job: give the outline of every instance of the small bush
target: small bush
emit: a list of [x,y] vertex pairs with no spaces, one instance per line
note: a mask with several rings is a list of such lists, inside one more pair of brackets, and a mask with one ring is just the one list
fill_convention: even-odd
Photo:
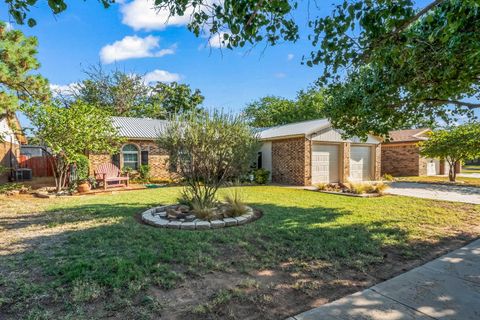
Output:
[[80,181],[84,181],[88,179],[89,175],[89,160],[87,156],[83,155],[79,155],[75,163],[76,168],[77,180]]
[[382,177],[382,180],[387,181],[391,181],[389,182],[395,181],[395,179],[392,175],[388,174],[384,174]]
[[319,183],[315,184],[315,188],[316,186],[318,189],[318,190],[322,191],[326,191],[327,189],[328,184],[326,183]]
[[141,165],[138,170],[139,176],[141,180],[147,181],[150,179],[151,175],[151,167],[148,165]]
[[255,170],[253,173],[255,183],[260,184],[265,184],[268,182],[270,174],[270,171],[269,171],[262,168]]
[[246,213],[247,212],[247,208],[244,202],[244,196],[242,192],[238,189],[234,189],[230,191],[230,192],[224,199],[227,204],[227,209],[225,210],[225,214],[230,217],[235,217],[240,216]]
[[385,190],[389,188],[389,185],[382,182],[380,182],[375,184],[376,190],[379,194],[383,194]]
[[217,217],[216,216],[215,208],[213,205],[209,207],[207,205],[206,207],[204,203],[199,203],[198,200],[192,200],[190,205],[191,205],[192,210],[195,214],[197,218],[205,220],[212,220]]

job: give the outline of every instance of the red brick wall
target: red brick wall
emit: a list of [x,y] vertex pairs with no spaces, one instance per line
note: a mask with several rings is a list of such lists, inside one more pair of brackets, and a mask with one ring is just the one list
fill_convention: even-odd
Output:
[[302,137],[300,138],[292,138],[272,141],[272,182],[289,185],[311,185],[311,148],[310,141]]
[[[9,168],[11,167],[10,159],[12,156],[14,163],[14,167],[16,162],[17,162],[20,155],[20,146],[17,144],[12,144],[8,142],[2,142],[4,143],[0,143],[0,165]],[[10,172],[7,172],[3,174],[0,174],[0,183],[7,182]]]
[[[132,140],[124,143],[127,144],[133,144],[137,146],[140,151],[149,151],[148,162],[151,169],[151,176],[155,178],[170,179],[175,176],[169,172],[168,156],[165,150],[160,149],[158,145],[155,141],[143,140]],[[107,154],[89,154],[90,164],[90,174],[93,175],[93,172],[98,165],[111,162],[111,156]],[[139,162],[141,160],[139,154]],[[122,164],[122,158],[121,161]]]
[[[414,142],[410,144],[393,145],[383,144],[381,148],[381,170],[382,174],[390,174],[394,176],[417,176],[421,174],[420,169],[420,160],[419,149]],[[426,166],[425,168],[425,175],[426,173]]]

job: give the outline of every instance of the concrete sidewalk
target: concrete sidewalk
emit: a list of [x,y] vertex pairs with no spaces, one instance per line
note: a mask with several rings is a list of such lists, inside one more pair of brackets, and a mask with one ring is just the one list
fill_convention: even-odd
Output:
[[362,291],[290,318],[288,320],[330,320],[335,319],[364,320],[368,319],[377,320],[430,319],[443,319],[476,320],[480,319],[480,239],[475,242],[394,278]]

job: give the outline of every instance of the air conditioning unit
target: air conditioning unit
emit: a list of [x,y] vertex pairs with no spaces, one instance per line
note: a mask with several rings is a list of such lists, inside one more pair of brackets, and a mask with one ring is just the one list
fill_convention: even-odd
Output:
[[31,180],[32,178],[32,170],[28,168],[17,168],[19,169],[15,169],[14,174],[15,172],[15,180],[18,181]]

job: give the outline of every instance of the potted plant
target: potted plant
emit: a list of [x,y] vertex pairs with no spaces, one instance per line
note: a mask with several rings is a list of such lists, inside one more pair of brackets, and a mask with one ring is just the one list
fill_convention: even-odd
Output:
[[77,190],[79,193],[83,193],[87,192],[91,190],[91,186],[89,181],[88,179],[78,180]]

